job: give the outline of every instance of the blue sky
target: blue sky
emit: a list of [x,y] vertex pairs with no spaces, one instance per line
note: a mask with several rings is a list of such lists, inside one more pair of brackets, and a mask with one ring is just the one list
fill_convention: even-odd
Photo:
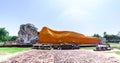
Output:
[[78,32],[87,35],[92,35],[95,33],[97,33],[101,35],[104,33],[102,32],[106,32],[109,34],[117,34],[120,30],[120,0],[0,0],[0,27],[5,27],[7,31],[8,30],[10,35],[17,35],[19,28],[21,24],[31,23],[35,25],[38,29],[40,31],[43,26],[47,26],[53,29],[58,30],[68,30]]

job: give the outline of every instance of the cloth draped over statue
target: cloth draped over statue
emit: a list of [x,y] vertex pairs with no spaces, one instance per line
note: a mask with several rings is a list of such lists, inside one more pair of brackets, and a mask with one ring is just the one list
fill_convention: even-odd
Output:
[[55,44],[64,43],[68,43],[72,44],[70,43],[83,44],[99,44],[100,42],[100,38],[93,37],[89,36],[86,36],[82,34],[76,32],[68,31],[59,31],[53,30],[47,27],[43,27],[41,31],[39,33],[39,42],[42,43],[48,43]]

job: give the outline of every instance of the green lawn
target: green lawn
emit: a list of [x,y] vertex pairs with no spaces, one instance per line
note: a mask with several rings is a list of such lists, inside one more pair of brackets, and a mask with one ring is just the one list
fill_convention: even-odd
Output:
[[[27,48],[23,47],[25,48],[19,47],[0,47],[0,52],[10,53],[14,53],[28,50],[33,49],[29,47]],[[120,50],[120,44],[112,43],[110,43],[111,47],[114,48],[115,48]],[[95,46],[93,47],[80,47],[80,49],[93,50],[96,48]],[[119,54],[120,54],[120,51],[118,51],[114,53]],[[1,41],[0,44],[3,44]]]
[[3,45],[4,43],[5,42],[0,42],[0,45]]
[[1,47],[0,50],[0,52],[10,53],[14,53],[24,51],[32,49],[30,47],[28,48],[14,47]]
[[[3,55],[1,54],[5,55],[3,53],[9,53],[7,54],[11,53],[9,54],[14,53],[24,51],[32,49],[33,48],[27,47],[0,47],[0,55]],[[4,44],[4,42],[0,42],[0,45]]]
[[120,44],[116,43],[109,43],[112,48],[115,48],[120,50]]
[[120,51],[116,51],[115,53],[119,55],[120,55]]
[[[119,49],[120,51],[120,44],[116,43],[109,43],[112,48]],[[85,46],[87,47],[80,47],[80,49],[90,49],[91,50],[97,48],[95,46],[93,47],[89,47]]]

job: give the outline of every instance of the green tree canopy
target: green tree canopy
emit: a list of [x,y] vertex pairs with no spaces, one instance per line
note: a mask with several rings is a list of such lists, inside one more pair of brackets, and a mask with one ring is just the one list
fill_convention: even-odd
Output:
[[107,32],[102,33],[104,34],[103,37],[104,38],[106,38],[107,42],[118,43],[120,42],[120,37],[116,35],[111,34],[107,34]]
[[18,37],[19,36],[9,36],[9,41],[15,41]]
[[9,33],[6,29],[5,31],[5,28],[0,28],[0,41],[7,41],[8,39]]
[[93,37],[101,38],[102,37],[98,34],[94,34]]

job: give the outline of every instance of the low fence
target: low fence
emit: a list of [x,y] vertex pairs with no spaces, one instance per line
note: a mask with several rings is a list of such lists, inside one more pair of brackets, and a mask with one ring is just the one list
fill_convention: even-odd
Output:
[[32,47],[32,45],[0,45],[0,47]]
[[0,45],[0,47],[32,47],[32,44],[23,44],[18,42],[12,41],[8,41],[10,42],[5,42],[4,44]]

